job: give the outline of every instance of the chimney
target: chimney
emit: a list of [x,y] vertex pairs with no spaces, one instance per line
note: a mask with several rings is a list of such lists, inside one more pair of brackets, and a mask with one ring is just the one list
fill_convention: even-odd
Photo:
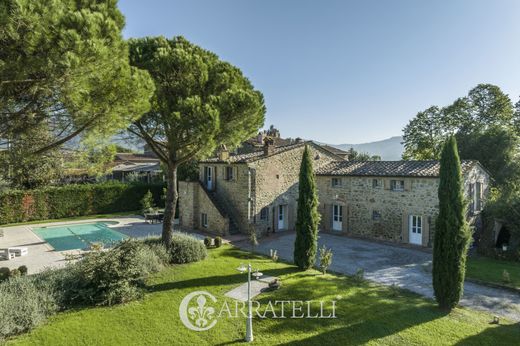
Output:
[[260,132],[259,132],[257,136],[257,143],[262,144],[264,143],[264,133]]
[[274,152],[274,148],[275,148],[273,139],[269,137],[266,137],[264,140],[264,145],[263,149],[264,153],[265,156],[269,156],[273,154]]
[[218,156],[219,160],[224,161],[228,160],[229,158],[229,152],[227,148],[224,144],[221,144],[219,147],[218,152]]

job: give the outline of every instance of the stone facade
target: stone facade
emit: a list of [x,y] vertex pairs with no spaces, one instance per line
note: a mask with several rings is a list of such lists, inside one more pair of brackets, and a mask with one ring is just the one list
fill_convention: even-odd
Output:
[[[199,229],[201,224],[190,220],[196,220],[196,215],[203,213],[210,215],[209,210],[211,206],[202,204],[194,198],[201,195],[193,191],[200,189],[211,195],[215,203],[219,205],[224,211],[220,217],[229,217],[229,232],[236,231],[246,233],[252,226],[260,233],[288,230],[294,230],[297,203],[299,170],[305,142],[282,147],[274,148],[268,153],[259,153],[238,162],[232,161],[241,155],[229,156],[225,155],[199,164],[199,179],[202,186],[190,188],[198,184],[184,182],[179,185],[180,199],[179,205],[180,221],[182,227]],[[314,161],[315,168],[323,166],[333,161],[341,158],[313,143],[307,143]],[[280,209],[283,215],[280,217]]]
[[[317,180],[322,218],[320,226],[322,231],[336,232],[344,234],[404,243],[411,243],[427,247],[432,246],[436,219],[438,212],[438,199],[437,192],[439,184],[439,177],[404,177],[352,176],[334,176],[318,175]],[[478,164],[464,175],[466,198],[476,204],[475,193],[476,182],[482,184],[481,198],[483,202],[489,191],[489,174]],[[392,180],[404,181],[403,191],[396,191],[392,189]],[[468,213],[470,222],[474,224],[478,219],[479,209]],[[336,212],[336,215],[341,213],[341,221],[334,222],[334,208],[341,208],[341,212]],[[417,235],[418,225],[420,229],[420,236]],[[335,181],[334,187],[331,179],[340,179]],[[415,223],[416,227],[415,228],[409,223]]]
[[[250,167],[253,173],[253,190],[252,218],[257,230],[263,233],[270,231],[294,230],[297,207],[299,173],[304,146],[300,146],[292,150],[288,151],[251,163]],[[317,146],[309,146],[313,160],[313,165],[315,169],[338,159],[337,157]],[[280,210],[287,215],[282,215],[283,220],[280,220]]]
[[[322,217],[319,230],[323,231],[418,245],[427,247],[432,245],[438,207],[439,161],[392,161],[370,162],[347,161],[323,147],[312,142],[308,144],[315,169],[320,204],[319,209]],[[246,233],[253,227],[258,233],[279,232],[287,230],[294,230],[297,211],[298,185],[299,170],[305,143],[299,143],[281,147],[269,146],[267,142],[264,150],[251,153],[230,155],[224,147],[217,157],[199,163],[199,182],[183,182],[179,183],[180,199],[180,218],[181,226],[188,229],[203,229],[221,234],[236,232]],[[464,161],[463,166],[466,197],[472,201],[468,216],[471,223],[478,226],[479,214],[489,190],[490,176],[477,161]],[[207,217],[207,228],[201,224]]]
[[[206,191],[199,182],[181,182],[179,184],[179,221],[182,228],[186,230],[200,230],[219,235],[223,235],[228,234],[229,228],[229,218],[218,209]],[[205,223],[202,214],[205,214]]]

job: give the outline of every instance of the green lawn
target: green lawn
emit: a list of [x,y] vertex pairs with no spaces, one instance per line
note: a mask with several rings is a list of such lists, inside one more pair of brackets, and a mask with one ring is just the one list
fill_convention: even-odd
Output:
[[[477,345],[517,344],[520,339],[520,326],[504,322],[500,325],[490,325],[491,315],[465,309],[457,309],[448,315],[438,310],[432,302],[415,295],[394,289],[357,282],[352,278],[334,275],[321,275],[315,271],[297,272],[293,266],[283,263],[275,263],[263,257],[255,257],[252,261],[253,265],[265,273],[281,277],[284,285],[277,291],[263,294],[258,298],[265,303],[269,300],[337,300],[337,319],[254,319],[255,343],[267,345],[283,344],[306,345],[358,345],[362,344],[381,345]],[[249,254],[228,246],[210,251],[209,258],[202,262],[172,267],[164,270],[149,281],[149,293],[140,301],[109,308],[92,308],[62,313],[52,318],[48,324],[36,329],[31,333],[9,341],[13,344],[40,345],[173,345],[227,345],[241,342],[245,331],[245,319],[220,319],[215,327],[208,331],[196,332],[185,328],[179,318],[178,311],[180,302],[185,295],[196,290],[205,290],[215,295],[220,302],[224,300],[224,293],[244,282],[246,276],[237,272],[235,268],[241,263],[247,263]]]
[[[514,262],[503,261],[482,257],[469,257],[467,263],[467,269],[466,274],[468,278],[477,280],[516,288],[520,289],[520,263]],[[504,269],[508,271],[510,278],[510,282],[503,281],[503,273]]]
[[15,223],[0,225],[0,227],[8,227],[26,225],[39,224],[68,221],[84,220],[100,218],[109,218],[125,216],[139,215],[143,213],[140,211],[130,211],[126,212],[122,212],[107,214],[100,214],[81,216],[72,217],[57,219],[53,219],[39,220],[17,223]]

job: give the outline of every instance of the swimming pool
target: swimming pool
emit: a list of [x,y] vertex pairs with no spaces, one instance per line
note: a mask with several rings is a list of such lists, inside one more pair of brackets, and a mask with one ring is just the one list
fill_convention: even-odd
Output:
[[108,227],[108,225],[113,225],[119,222],[99,222],[75,224],[33,228],[33,232],[52,246],[57,251],[61,251],[77,249],[88,250],[92,243],[103,243],[105,247],[113,245],[129,237]]

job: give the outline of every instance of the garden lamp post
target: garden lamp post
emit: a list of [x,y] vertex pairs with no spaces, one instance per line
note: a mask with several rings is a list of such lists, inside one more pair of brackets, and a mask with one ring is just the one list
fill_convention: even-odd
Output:
[[[252,268],[250,263],[246,266],[242,263],[239,268],[236,269],[240,272],[243,273],[247,271],[248,275],[247,297],[248,307],[248,313],[246,323],[246,333],[245,342],[252,342],[253,340],[252,314],[251,288],[251,278]],[[257,271],[253,275],[256,277],[263,275]]]

